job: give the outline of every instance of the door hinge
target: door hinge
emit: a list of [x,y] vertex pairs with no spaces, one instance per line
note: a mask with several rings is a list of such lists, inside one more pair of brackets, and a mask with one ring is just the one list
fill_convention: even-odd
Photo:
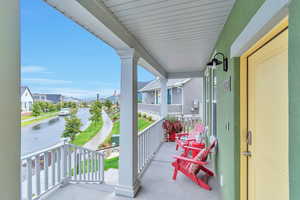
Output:
[[252,145],[252,132],[250,129],[247,133],[247,143],[248,145]]
[[242,152],[242,155],[249,157],[251,157],[252,153],[249,151],[244,151],[246,152]]

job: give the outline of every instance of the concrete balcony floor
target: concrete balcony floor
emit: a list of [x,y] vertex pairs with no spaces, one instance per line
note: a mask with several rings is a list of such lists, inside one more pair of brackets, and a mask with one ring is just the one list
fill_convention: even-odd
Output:
[[[172,155],[180,153],[175,151],[175,147],[174,143],[164,143],[141,179],[141,188],[135,199],[138,200],[185,200],[193,199],[214,200],[220,200],[221,198],[219,192],[220,190],[215,177],[209,178],[209,183],[213,189],[212,191],[207,191],[199,187],[189,179],[179,172],[176,182],[172,180],[173,167],[171,165],[172,160]],[[116,196],[112,191],[113,186],[109,186],[105,184],[98,185],[94,184],[70,184],[55,191],[46,198],[48,200],[110,200],[125,200],[131,198]]]

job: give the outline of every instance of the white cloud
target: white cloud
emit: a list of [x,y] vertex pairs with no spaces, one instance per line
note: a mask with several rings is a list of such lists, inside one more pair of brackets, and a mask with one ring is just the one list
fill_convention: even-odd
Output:
[[34,84],[42,84],[47,85],[51,84],[49,85],[58,84],[68,84],[72,83],[72,81],[62,80],[49,79],[39,78],[24,78],[23,77],[22,82]]
[[24,73],[42,73],[46,74],[44,73],[49,74],[53,72],[49,72],[46,67],[41,66],[37,66],[31,65],[33,66],[22,66],[21,68],[21,72]]

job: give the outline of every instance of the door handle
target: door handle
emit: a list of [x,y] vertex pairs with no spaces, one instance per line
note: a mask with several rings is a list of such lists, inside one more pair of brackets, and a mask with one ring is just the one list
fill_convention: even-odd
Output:
[[243,155],[247,157],[251,157],[252,153],[249,151],[244,151],[246,152],[242,152],[242,156]]

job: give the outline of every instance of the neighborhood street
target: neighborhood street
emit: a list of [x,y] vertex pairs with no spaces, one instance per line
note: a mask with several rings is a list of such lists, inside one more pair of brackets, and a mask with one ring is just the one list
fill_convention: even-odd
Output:
[[106,137],[108,137],[112,129],[113,125],[113,123],[107,114],[103,109],[102,111],[103,126],[102,128],[97,135],[92,138],[88,143],[86,143],[84,147],[93,150],[97,150],[99,145],[103,143],[105,141]]
[[[21,128],[21,154],[22,156],[51,146],[61,141],[61,136],[64,130],[65,122],[64,117],[57,117],[45,120],[37,124],[29,125]],[[81,119],[83,125],[81,129],[84,130],[89,124],[89,109],[85,108],[78,110],[77,116]]]

